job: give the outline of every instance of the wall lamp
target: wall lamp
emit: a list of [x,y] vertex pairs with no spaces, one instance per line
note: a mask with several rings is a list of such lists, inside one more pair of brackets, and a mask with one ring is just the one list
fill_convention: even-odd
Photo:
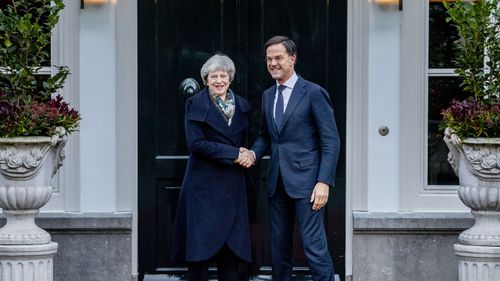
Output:
[[392,7],[397,5],[398,6],[400,11],[404,10],[403,9],[403,0],[375,0],[375,4],[382,7]]
[[86,7],[84,6],[102,6],[107,4],[108,0],[80,0],[80,8],[83,9]]

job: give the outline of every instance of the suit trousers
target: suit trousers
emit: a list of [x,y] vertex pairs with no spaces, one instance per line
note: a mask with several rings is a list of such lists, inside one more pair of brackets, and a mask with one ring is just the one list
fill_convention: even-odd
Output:
[[270,237],[273,280],[280,281],[288,281],[292,279],[292,262],[293,238],[295,219],[297,219],[304,248],[305,255],[314,281],[334,281],[334,274],[332,260],[328,251],[327,241],[324,226],[324,207],[318,211],[312,210],[312,203],[310,203],[310,198],[303,198],[295,199],[290,197],[285,190],[281,176],[279,173],[275,194],[269,198]]

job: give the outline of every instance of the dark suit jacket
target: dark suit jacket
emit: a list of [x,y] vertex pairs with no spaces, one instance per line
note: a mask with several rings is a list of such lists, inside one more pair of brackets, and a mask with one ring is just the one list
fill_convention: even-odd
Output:
[[270,147],[271,160],[268,175],[268,196],[272,196],[275,191],[279,172],[281,173],[285,189],[292,198],[309,198],[315,185],[319,181],[334,186],[334,175],[339,154],[340,142],[337,130],[332,107],[328,93],[318,85],[299,77],[291,94],[291,96],[285,111],[284,120],[282,128],[276,128],[273,115],[273,108],[276,85],[264,91],[262,99],[262,117],[260,133],[252,149],[258,159],[268,152]]
[[201,261],[209,259],[217,253],[226,242],[233,252],[246,262],[251,260],[247,204],[244,169],[232,162],[238,157],[244,131],[248,125],[247,114],[250,110],[248,103],[241,97],[235,95],[236,101],[235,113],[231,125],[228,127],[226,120],[209,97],[208,90],[205,89],[186,101],[185,126],[187,143],[190,154],[178,201],[174,231],[172,256],[174,260],[183,261]]

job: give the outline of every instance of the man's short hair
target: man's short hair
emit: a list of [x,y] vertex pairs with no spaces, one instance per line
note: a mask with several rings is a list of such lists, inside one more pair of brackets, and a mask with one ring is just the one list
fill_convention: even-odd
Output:
[[278,44],[282,44],[285,48],[288,55],[292,56],[296,56],[297,55],[297,51],[295,43],[292,40],[285,36],[278,35],[269,39],[265,44],[265,51],[267,51],[268,47],[272,45]]

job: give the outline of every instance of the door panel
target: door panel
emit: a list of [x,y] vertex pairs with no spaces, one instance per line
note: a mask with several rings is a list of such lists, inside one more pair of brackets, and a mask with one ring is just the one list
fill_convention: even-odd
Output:
[[[297,72],[305,78],[321,85],[331,93],[341,139],[345,137],[346,26],[347,0],[269,0],[265,1],[233,0],[142,0],[138,2],[139,24],[139,236],[139,268],[141,275],[148,273],[179,273],[179,265],[170,261],[171,238],[175,215],[176,202],[185,169],[188,152],[186,148],[183,123],[184,113],[184,103],[188,96],[178,89],[184,78],[194,78],[203,87],[199,72],[203,63],[216,52],[222,52],[230,56],[236,64],[236,76],[231,88],[238,94],[246,98],[254,110],[251,115],[251,123],[246,135],[246,145],[250,146],[256,138],[260,125],[260,104],[262,91],[274,83],[267,72],[264,57],[263,45],[267,39],[276,34],[287,35],[295,41],[298,47]],[[264,159],[255,167],[249,171],[248,190],[249,218],[251,226],[253,261],[250,267],[252,274],[267,273],[270,265],[266,191],[265,185],[268,160]],[[344,276],[345,212],[345,163],[343,146],[337,172],[337,186],[333,189],[325,216],[330,249],[336,271],[340,276]],[[296,228],[294,246],[294,265],[298,267],[306,265],[299,236]]]

